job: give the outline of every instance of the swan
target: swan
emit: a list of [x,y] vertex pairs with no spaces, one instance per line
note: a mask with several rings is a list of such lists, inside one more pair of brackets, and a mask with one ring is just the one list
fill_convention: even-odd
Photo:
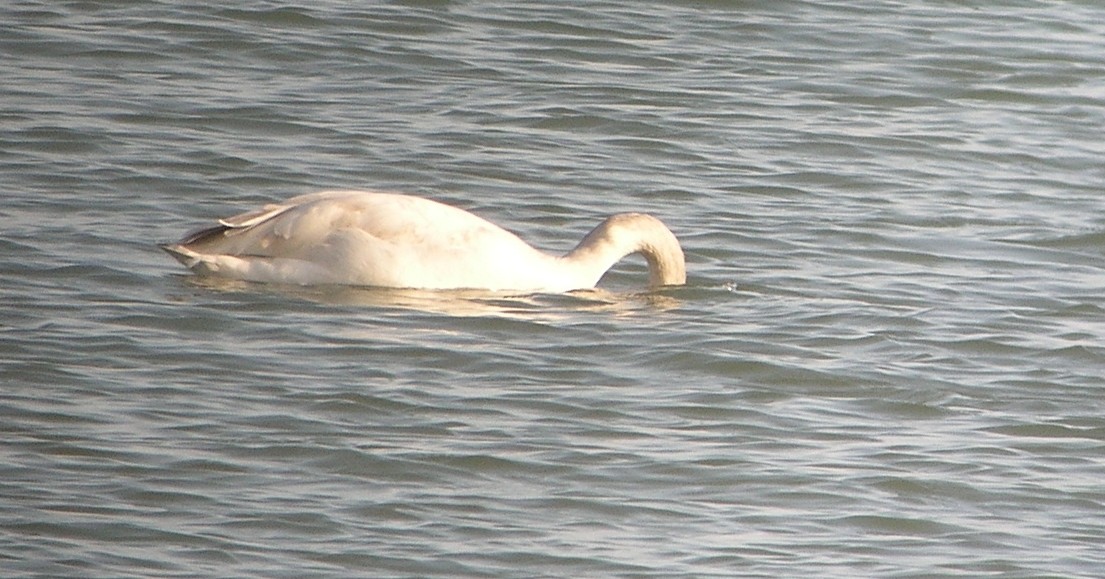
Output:
[[306,194],[218,221],[216,225],[200,229],[162,248],[196,274],[250,281],[303,285],[329,284],[421,289],[469,289],[558,293],[594,287],[606,271],[626,255],[640,252],[648,262],[650,286],[681,285],[686,281],[684,254],[674,234],[658,218],[642,213],[613,214],[585,236],[576,248],[560,257],[537,250],[512,233],[465,210],[424,198],[395,193],[341,190]]

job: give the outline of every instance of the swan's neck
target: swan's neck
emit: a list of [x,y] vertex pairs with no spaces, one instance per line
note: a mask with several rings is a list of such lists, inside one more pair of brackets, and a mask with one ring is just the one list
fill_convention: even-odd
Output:
[[686,282],[684,254],[676,237],[661,221],[647,214],[630,213],[612,215],[588,234],[579,245],[563,258],[572,267],[589,276],[597,283],[604,273],[625,256],[634,253],[641,253],[648,262],[650,286],[681,285]]

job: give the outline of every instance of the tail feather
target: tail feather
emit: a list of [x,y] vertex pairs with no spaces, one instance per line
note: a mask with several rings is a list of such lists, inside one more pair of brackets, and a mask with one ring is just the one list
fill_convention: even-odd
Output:
[[179,242],[175,244],[161,244],[158,246],[185,266],[191,268],[196,265],[200,257],[196,252],[192,251]]
[[194,249],[202,249],[203,244],[224,238],[226,234],[234,228],[223,223],[215,226],[203,228],[190,232],[180,240],[174,243],[159,244],[159,247],[188,268],[193,269],[201,260],[201,254]]

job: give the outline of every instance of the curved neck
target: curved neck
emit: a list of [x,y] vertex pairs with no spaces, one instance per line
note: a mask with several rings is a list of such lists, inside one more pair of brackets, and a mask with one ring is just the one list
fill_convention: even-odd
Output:
[[628,254],[639,253],[645,257],[649,270],[649,285],[653,287],[668,285],[681,285],[685,283],[686,277],[684,254],[676,237],[661,221],[647,214],[633,213],[623,213],[611,216],[584,237],[580,244],[563,258],[569,264],[592,278],[594,285],[616,263]]

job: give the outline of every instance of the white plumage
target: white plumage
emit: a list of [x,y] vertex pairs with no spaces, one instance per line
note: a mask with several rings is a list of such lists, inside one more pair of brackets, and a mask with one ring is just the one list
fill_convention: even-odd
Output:
[[161,246],[195,273],[251,281],[307,285],[332,284],[431,289],[475,289],[550,292],[592,288],[612,265],[629,253],[643,253],[649,265],[651,286],[685,284],[684,256],[676,237],[655,217],[637,213],[614,214],[588,234],[577,247],[561,258],[536,250],[515,235],[467,211],[422,198],[398,194],[362,191],[326,191],[297,197],[219,221],[217,225],[197,231],[174,243]]

